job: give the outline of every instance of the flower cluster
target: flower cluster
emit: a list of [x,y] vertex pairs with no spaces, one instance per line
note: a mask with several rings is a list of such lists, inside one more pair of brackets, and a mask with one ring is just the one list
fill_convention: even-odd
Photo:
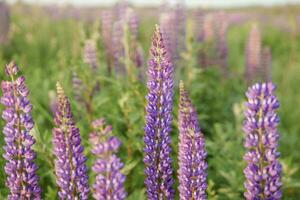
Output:
[[165,5],[165,7],[163,11],[159,21],[164,41],[167,49],[172,59],[173,63],[176,63],[180,56],[181,51],[185,49],[186,43],[185,45],[186,37],[186,22],[185,7],[184,3],[180,2],[177,2],[174,6],[173,8],[167,5]]
[[248,82],[249,83],[255,79],[258,72],[260,68],[261,62],[261,36],[260,31],[257,25],[253,25],[250,33],[249,36],[246,48],[246,78]]
[[93,187],[93,197],[98,200],[109,200],[107,199],[116,200],[121,200],[125,199],[127,195],[124,187],[124,183],[126,178],[124,174],[122,174],[121,170],[124,165],[119,158],[115,154],[118,150],[121,144],[121,143],[115,136],[111,136],[112,128],[111,126],[107,126],[104,119],[100,119],[93,121],[92,126],[94,130],[90,135],[90,143],[93,145],[92,152],[97,158],[92,168],[93,171],[97,174],[95,180]]
[[56,126],[53,130],[53,152],[56,157],[55,162],[55,171],[57,179],[57,183],[59,187],[59,197],[62,199],[81,199],[83,200],[88,199],[89,191],[88,179],[86,162],[86,158],[83,153],[84,148],[81,144],[81,139],[79,130],[76,126],[71,110],[70,103],[68,99],[65,95],[63,90],[59,83],[57,83],[57,91],[58,105],[56,114],[54,122]]
[[103,41],[105,48],[106,59],[107,65],[108,73],[111,73],[113,60],[113,50],[112,39],[113,21],[113,14],[112,12],[108,10],[109,11],[104,11],[101,15],[101,19],[102,29],[101,33],[102,35]]
[[84,56],[84,62],[90,66],[93,70],[97,70],[99,67],[97,53],[97,47],[95,41],[91,40],[86,40],[84,46],[83,54]]
[[82,81],[79,77],[77,73],[75,72],[73,72],[72,75],[72,83],[74,94],[75,100],[81,103],[84,103],[84,97],[83,93],[86,89],[85,86]]
[[146,178],[145,182],[147,189],[148,200],[166,199],[173,200],[174,198],[174,189],[172,188],[174,181],[172,175],[173,173],[171,156],[170,158],[171,149],[170,145],[171,141],[170,135],[172,119],[173,97],[173,67],[169,60],[164,42],[163,43],[162,35],[158,26],[157,26],[152,40],[151,57],[149,61],[148,78],[147,88],[148,86],[147,104],[146,111],[147,111],[145,131],[144,141],[145,145],[144,149],[145,157],[144,155],[145,171]]
[[229,25],[228,18],[227,14],[224,12],[219,12],[216,17],[220,23],[217,23],[216,28],[216,37],[217,35],[216,41],[217,61],[222,71],[224,76],[227,76],[228,72],[227,59],[228,61],[228,53],[227,34],[227,30]]
[[133,42],[135,42],[137,41],[138,33],[139,23],[139,19],[137,15],[133,9],[131,8],[127,8],[126,11],[124,18],[125,18],[125,23],[127,23],[129,28],[129,29]]
[[19,70],[16,64],[12,62],[6,66],[6,75],[10,77],[10,81],[2,81],[1,85],[3,94],[1,98],[1,103],[6,107],[2,114],[2,118],[6,121],[3,131],[5,138],[6,145],[4,146],[5,154],[3,155],[7,162],[5,166],[5,171],[7,175],[7,180],[6,184],[10,191],[8,198],[9,200],[26,199],[41,199],[41,190],[38,184],[39,179],[36,173],[38,167],[34,162],[36,155],[31,146],[35,143],[35,139],[30,134],[30,132],[34,126],[34,124],[31,113],[32,109],[32,106],[28,98],[29,92],[25,84],[25,76],[16,77]]
[[112,39],[114,64],[115,70],[116,73],[121,74],[125,74],[124,59],[125,54],[124,45],[123,41],[125,33],[123,22],[120,20],[121,21],[116,21],[113,25]]
[[262,68],[262,72],[263,80],[268,81],[272,80],[271,79],[271,74],[272,60],[272,56],[271,49],[268,47],[264,47],[262,50],[262,59],[261,63],[262,67],[260,68]]
[[279,135],[277,128],[279,122],[279,118],[275,111],[279,106],[279,102],[274,94],[275,86],[272,82],[260,83],[254,85],[249,88],[246,94],[248,101],[246,105],[244,131],[246,133],[245,146],[248,151],[247,152],[244,157],[248,164],[244,171],[246,179],[245,185],[246,191],[244,195],[247,200],[264,199],[268,199],[277,200],[281,198],[282,194],[280,188],[282,184],[280,179],[281,175],[281,165],[278,160],[280,154],[277,150]]
[[182,81],[180,84],[180,92],[179,115],[178,113],[179,121],[179,153],[178,157],[179,163],[179,168],[178,172],[179,178],[179,187],[180,199],[185,200],[197,199],[198,200],[206,200],[207,176],[206,170],[208,166],[205,160],[207,155],[205,148],[205,141],[204,136],[200,129],[198,118],[195,108],[192,104],[186,91]]

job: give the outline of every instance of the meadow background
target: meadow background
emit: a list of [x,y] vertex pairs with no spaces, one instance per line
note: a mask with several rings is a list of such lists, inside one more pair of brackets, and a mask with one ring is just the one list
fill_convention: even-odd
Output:
[[[57,199],[57,189],[53,167],[52,140],[53,116],[51,105],[55,92],[56,81],[60,81],[71,101],[74,114],[83,139],[86,156],[91,157],[88,136],[91,130],[89,125],[91,120],[103,117],[113,126],[113,133],[121,139],[123,143],[119,155],[125,164],[124,173],[128,176],[125,183],[129,200],[146,199],[144,183],[143,162],[143,144],[146,88],[145,79],[132,79],[127,76],[108,75],[100,20],[102,11],[109,8],[77,8],[70,6],[62,8],[54,7],[42,7],[17,3],[10,6],[10,29],[7,41],[0,45],[0,79],[5,79],[4,66],[12,60],[16,62],[27,79],[27,85],[30,90],[30,98],[34,107],[33,112],[35,126],[32,132],[37,141],[34,147],[37,152],[38,173],[44,199]],[[241,16],[242,21],[231,25],[227,32],[228,50],[228,74],[225,78],[219,68],[213,66],[204,69],[199,63],[197,54],[199,49],[204,49],[205,45],[197,42],[198,13],[213,13],[219,11],[199,8],[187,9],[186,32],[186,49],[180,52],[181,58],[176,65],[174,117],[172,134],[173,164],[177,170],[178,131],[177,127],[178,89],[179,80],[184,80],[199,114],[200,125],[206,135],[209,168],[208,173],[208,200],[243,199],[243,169],[246,165],[242,158],[244,153],[242,124],[243,120],[243,106],[247,84],[245,80],[245,48],[251,26],[255,23],[259,25],[262,36],[262,44],[271,48],[272,54],[272,80],[278,86],[277,93],[280,103],[279,113],[281,120],[279,128],[281,133],[280,148],[281,156],[280,160],[283,166],[283,200],[300,200],[300,122],[300,6],[283,6],[283,7],[230,9],[224,10],[229,16]],[[152,34],[160,12],[158,8],[135,8],[140,20],[138,38],[144,52],[145,60],[144,66],[140,71],[140,76],[145,77]],[[81,76],[88,85],[92,85],[95,80],[100,82],[100,89],[92,100],[93,110],[92,116],[75,99],[71,76],[74,71]],[[88,38],[92,38],[96,41],[99,66],[96,76],[92,74],[83,60],[83,51],[84,41]],[[5,183],[6,177],[4,170],[5,161],[1,156],[0,161],[0,199],[5,199],[8,193]],[[4,145],[3,136],[0,136],[0,146]],[[90,182],[93,183],[93,173],[90,171]],[[88,166],[92,166],[92,160],[88,159]],[[4,126],[1,120],[0,127]],[[0,154],[4,153],[1,147]]]

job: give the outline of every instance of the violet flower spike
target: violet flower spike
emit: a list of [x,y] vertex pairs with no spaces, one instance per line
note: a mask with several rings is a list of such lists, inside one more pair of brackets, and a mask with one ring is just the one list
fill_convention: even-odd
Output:
[[275,90],[275,85],[271,82],[266,83],[258,83],[250,87],[249,88],[246,94],[248,101],[246,104],[244,131],[246,135],[245,142],[245,147],[247,150],[244,159],[248,164],[244,171],[246,179],[244,184],[246,189],[244,195],[247,200],[258,200],[256,199],[265,200],[280,200],[282,195],[281,188],[281,175],[282,167],[278,160],[280,154],[277,150],[279,138],[280,136],[277,127],[279,123],[279,118],[276,112],[279,106],[279,102],[274,94]]
[[138,36],[139,20],[138,16],[132,8],[127,8],[126,11],[125,16],[125,20],[128,25],[131,36],[131,39],[134,41],[132,42],[136,42]]
[[173,61],[177,59],[176,50],[177,52],[177,43],[176,38],[177,36],[175,28],[175,16],[174,12],[165,12],[167,13],[162,13],[159,19],[160,27],[162,28],[160,28],[162,35],[164,43],[166,50],[169,55],[168,55],[172,60]]
[[107,66],[108,73],[111,74],[112,70],[112,66],[114,57],[113,52],[112,38],[113,22],[113,14],[112,12],[108,10],[109,11],[104,11],[101,16],[102,28],[102,32],[101,30],[104,46],[105,46],[105,50]]
[[53,130],[53,151],[56,158],[55,161],[55,172],[57,179],[56,181],[59,188],[58,196],[62,199],[66,199],[70,200],[79,199],[85,200],[88,199],[89,191],[88,178],[86,162],[86,158],[83,153],[84,149],[81,143],[81,139],[79,130],[76,126],[71,109],[69,99],[65,95],[63,90],[59,83],[57,83],[57,90],[58,106],[56,115],[54,121],[56,126]]
[[96,174],[95,182],[93,185],[93,197],[97,200],[123,200],[126,198],[127,194],[124,187],[124,184],[126,177],[121,171],[124,165],[120,159],[116,154],[121,144],[121,142],[115,137],[111,135],[112,127],[106,124],[104,119],[98,119],[93,122],[92,126],[94,130],[90,135],[90,142],[93,146],[92,148],[92,152],[97,158],[93,165],[92,169]]
[[261,68],[262,72],[261,72],[263,80],[265,81],[269,81],[271,80],[271,76],[272,60],[272,56],[271,49],[269,47],[265,47],[262,49]]
[[149,200],[161,200],[166,199],[170,200],[174,199],[174,192],[173,185],[174,181],[172,176],[173,174],[171,154],[171,149],[170,145],[171,141],[170,135],[172,119],[173,97],[173,67],[167,54],[165,45],[163,41],[159,26],[156,25],[156,29],[152,38],[151,57],[149,61],[148,77],[148,81],[147,85],[148,89],[146,113],[147,111],[144,140],[145,145],[144,150],[145,175],[146,175],[145,183],[147,190],[147,195]]
[[180,56],[181,51],[185,50],[186,48],[186,12],[185,1],[183,0],[181,0],[176,3],[174,10],[175,24],[176,36],[177,50],[176,55],[177,59],[181,57]]
[[123,41],[122,40],[124,36],[125,32],[124,31],[124,25],[123,21],[119,20],[121,21],[116,21],[113,25],[112,40],[113,48],[114,66],[116,75],[117,74],[125,74],[126,72],[124,64],[124,58],[125,54]]
[[179,191],[181,200],[206,200],[207,198],[206,192],[207,186],[207,168],[208,166],[206,161],[207,153],[205,149],[205,140],[204,135],[201,131],[198,120],[198,116],[194,106],[193,106],[186,90],[185,90],[183,82],[180,82],[180,91],[179,114],[178,112],[179,120],[179,153],[178,157],[179,163],[179,168],[178,172],[179,180]]
[[216,36],[217,34],[216,43],[216,48],[218,59],[218,64],[220,67],[223,73],[224,77],[227,77],[228,73],[228,53],[227,34],[229,24],[228,19],[228,15],[224,12],[219,12],[216,17],[220,23],[216,23]]
[[91,40],[86,40],[84,44],[84,48],[83,52],[84,58],[84,63],[88,64],[95,72],[99,67],[98,59],[97,54],[97,47],[95,41]]
[[253,82],[259,73],[259,71],[261,64],[261,36],[260,31],[257,25],[253,25],[251,30],[249,36],[246,48],[246,79],[248,82],[249,83]]
[[72,75],[72,83],[74,95],[75,100],[83,104],[84,104],[85,100],[84,101],[84,96],[83,94],[86,89],[86,88],[82,81],[76,72],[73,72]]
[[1,85],[3,94],[1,98],[1,103],[5,106],[5,110],[2,113],[2,118],[5,120],[6,124],[3,129],[5,143],[4,150],[5,152],[3,156],[7,161],[4,168],[7,177],[6,184],[9,189],[9,194],[7,198],[9,200],[17,200],[22,199],[27,200],[32,199],[37,200],[41,199],[41,189],[38,183],[39,179],[38,175],[36,174],[38,167],[35,163],[36,154],[32,148],[36,140],[30,135],[30,132],[34,126],[31,112],[32,110],[32,106],[28,97],[29,91],[25,84],[25,76],[16,76],[19,71],[19,69],[15,63],[12,62],[6,66],[6,75],[10,77],[10,81],[2,81]]

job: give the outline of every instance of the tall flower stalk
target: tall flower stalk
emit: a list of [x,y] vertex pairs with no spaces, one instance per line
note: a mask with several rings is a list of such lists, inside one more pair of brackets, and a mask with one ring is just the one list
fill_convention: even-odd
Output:
[[272,56],[271,49],[268,47],[264,47],[262,50],[262,56],[261,60],[262,58],[261,64],[262,64],[261,68],[262,72],[262,76],[264,81],[269,81],[271,80],[271,76],[272,60]]
[[257,25],[253,25],[251,30],[249,36],[246,48],[246,78],[248,82],[249,83],[253,82],[259,73],[259,71],[261,64],[261,34],[259,29]]
[[228,17],[226,13],[224,12],[219,12],[216,17],[220,23],[217,23],[216,26],[216,34],[217,38],[216,39],[216,47],[218,64],[222,72],[224,77],[227,77],[228,73],[228,52],[227,33],[229,24],[228,23]]
[[186,46],[185,41],[186,43],[186,13],[184,1],[177,1],[173,8],[167,4],[163,6],[165,7],[162,11],[159,21],[164,41],[170,55],[174,64],[175,63],[179,60],[181,55],[180,55],[182,51],[184,51]]
[[179,178],[179,191],[181,200],[204,200],[208,197],[206,195],[207,183],[207,164],[205,160],[207,155],[205,148],[205,141],[204,136],[200,129],[197,113],[194,106],[193,106],[186,90],[185,90],[183,82],[180,82],[180,88],[179,117],[179,153],[178,157],[179,163],[179,168],[178,172]]
[[[87,113],[87,118],[90,124],[92,122],[93,118],[94,107],[93,106],[93,101],[97,93],[99,92],[100,88],[100,83],[97,79],[93,80],[89,79],[86,77],[79,77],[79,76],[76,72],[72,72],[72,80],[73,92],[75,100],[82,105],[85,109]],[[97,74],[95,70],[93,75]]]
[[282,195],[281,189],[281,165],[278,160],[280,154],[277,150],[279,137],[280,137],[277,127],[279,122],[279,118],[276,112],[279,106],[279,103],[274,93],[275,91],[275,85],[270,82],[266,83],[258,83],[250,87],[249,88],[246,94],[248,101],[246,105],[244,131],[246,133],[245,146],[247,152],[244,157],[248,164],[244,171],[246,179],[245,184],[246,191],[244,195],[247,200],[254,200],[258,199],[263,200],[276,200],[280,199]]
[[86,40],[84,44],[83,57],[84,62],[90,66],[94,72],[98,70],[99,66],[97,53],[97,49],[96,42],[94,40],[90,39],[88,40]]
[[172,161],[170,156],[171,152],[171,149],[170,145],[171,141],[170,135],[172,119],[173,97],[173,67],[168,57],[165,45],[162,38],[162,35],[158,26],[157,25],[152,40],[152,46],[150,51],[151,57],[149,61],[148,78],[148,85],[147,83],[148,91],[146,113],[147,111],[146,120],[144,142],[145,143],[144,152],[145,173],[146,177],[145,182],[147,189],[147,195],[149,200],[161,200],[166,199],[170,200],[174,199],[174,193],[173,185],[174,181],[172,176],[173,172],[172,165]]
[[104,45],[105,47],[106,60],[107,64],[107,68],[109,75],[110,75],[112,71],[113,57],[114,56],[113,53],[112,38],[113,20],[113,13],[109,10],[102,12],[101,23],[102,21],[102,32],[101,30]]
[[96,177],[95,182],[93,185],[93,197],[97,200],[124,200],[127,195],[124,186],[124,184],[126,177],[120,170],[125,166],[120,159],[116,154],[121,144],[121,142],[116,137],[112,136],[111,137],[112,127],[106,124],[104,119],[100,119],[93,121],[92,126],[94,130],[90,135],[90,143],[93,145],[92,152],[97,158],[93,165],[92,170],[97,174]]
[[32,106],[29,99],[28,100],[29,91],[25,84],[25,77],[21,76],[17,77],[19,70],[18,66],[12,62],[6,66],[6,74],[10,79],[10,81],[2,81],[1,85],[3,94],[1,98],[1,103],[5,106],[5,110],[2,113],[2,118],[7,122],[3,129],[6,144],[4,147],[5,152],[3,156],[7,161],[4,169],[7,175],[7,179],[6,184],[10,191],[8,197],[9,200],[13,200],[20,199],[25,200],[34,199],[36,200],[41,199],[41,190],[38,184],[39,179],[36,173],[38,168],[34,161],[36,157],[36,153],[33,151],[32,146],[35,143],[35,139],[30,135],[30,132],[34,126],[31,112],[32,110]]
[[58,106],[54,122],[56,126],[53,130],[53,152],[56,157],[55,162],[55,172],[57,180],[56,181],[59,187],[59,192],[58,192],[60,199],[81,199],[83,200],[88,199],[89,191],[88,179],[86,162],[86,158],[83,153],[84,149],[81,143],[81,139],[79,130],[76,126],[71,109],[69,99],[65,95],[63,90],[59,83],[57,83],[57,90]]

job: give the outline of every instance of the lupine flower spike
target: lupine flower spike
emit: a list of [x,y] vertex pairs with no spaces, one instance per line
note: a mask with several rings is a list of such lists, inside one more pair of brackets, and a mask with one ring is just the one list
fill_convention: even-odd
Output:
[[244,195],[247,200],[278,200],[282,197],[281,188],[281,173],[282,167],[278,160],[280,154],[277,150],[279,137],[280,137],[277,128],[279,122],[279,118],[275,111],[279,108],[279,103],[274,93],[275,91],[275,85],[270,82],[266,83],[258,83],[250,87],[249,88],[246,94],[248,101],[246,104],[244,131],[246,133],[245,146],[247,152],[244,157],[248,164],[244,171],[246,179],[245,184],[246,191]]
[[57,179],[57,183],[59,187],[59,195],[60,199],[67,199],[71,200],[76,199],[81,199],[83,200],[88,199],[89,190],[87,170],[86,162],[86,158],[83,153],[83,146],[81,145],[81,141],[79,129],[76,126],[71,110],[69,99],[65,95],[63,90],[59,83],[57,83],[57,90],[58,106],[57,111],[54,122],[56,126],[53,130],[53,152],[56,157],[55,162],[55,172]]
[[77,73],[75,72],[73,72],[72,75],[72,83],[74,94],[74,98],[79,102],[84,104],[84,101],[83,92],[87,90],[86,89],[82,81],[79,77]]
[[105,48],[106,60],[108,69],[108,73],[111,74],[113,59],[113,53],[112,38],[113,20],[113,13],[110,11],[104,11],[102,14],[101,20],[102,24],[102,36]]
[[145,173],[146,177],[145,182],[147,189],[147,195],[149,200],[161,200],[166,199],[170,200],[174,199],[174,193],[173,185],[174,181],[172,176],[173,172],[171,156],[170,158],[171,149],[170,145],[171,141],[170,135],[172,119],[173,95],[173,67],[167,55],[166,48],[162,38],[162,35],[158,26],[157,26],[152,39],[151,56],[149,61],[148,78],[148,85],[147,83],[148,91],[146,112],[147,112],[145,129],[144,144],[145,142],[144,153]]
[[174,24],[175,17],[173,12],[166,12],[161,15],[159,20],[160,26],[165,48],[166,48],[167,52],[172,60],[176,60],[177,59],[176,57],[177,43],[176,39],[175,22]]
[[246,49],[246,80],[250,83],[254,81],[255,81],[256,76],[258,75],[261,64],[261,36],[260,31],[257,25],[253,25],[250,33],[249,36]]
[[34,161],[36,157],[36,153],[32,150],[32,146],[35,142],[35,140],[30,134],[30,132],[34,126],[31,112],[32,110],[32,106],[28,98],[29,91],[25,84],[25,76],[16,76],[19,71],[18,65],[12,62],[6,66],[6,75],[10,77],[10,81],[2,81],[1,85],[3,94],[1,98],[1,103],[5,106],[5,110],[2,113],[2,118],[7,122],[3,129],[6,145],[3,147],[5,152],[3,156],[7,161],[4,169],[7,175],[7,179],[6,184],[10,191],[8,197],[9,200],[17,200],[22,199],[26,200],[32,199],[36,200],[41,199],[41,190],[38,184],[39,179],[36,173],[38,168]]
[[96,72],[99,67],[97,53],[97,47],[95,41],[90,39],[85,41],[83,53],[84,57],[84,62],[90,66]]
[[92,152],[97,158],[92,168],[93,171],[97,174],[93,188],[93,197],[97,200],[124,200],[127,195],[124,187],[124,183],[126,178],[124,174],[122,174],[120,170],[122,169],[124,165],[120,159],[116,155],[121,143],[116,137],[112,136],[111,137],[112,127],[105,124],[105,119],[99,119],[92,122],[92,127],[95,131],[90,134],[90,141],[93,146]]
[[261,62],[262,77],[264,81],[270,81],[271,79],[271,74],[272,60],[272,56],[271,49],[268,47],[264,47],[262,51],[262,56],[261,60],[262,64]]
[[216,47],[218,64],[220,67],[223,73],[224,77],[227,77],[228,73],[228,65],[227,67],[228,59],[228,53],[227,34],[227,30],[229,25],[228,22],[228,17],[226,13],[224,12],[219,12],[216,17],[220,23],[217,23],[216,26],[216,37],[217,35],[216,42]]
[[207,155],[205,148],[205,141],[203,133],[201,132],[196,111],[189,98],[187,91],[185,90],[183,82],[180,82],[180,91],[179,114],[178,112],[179,120],[179,154],[178,158],[179,162],[179,168],[178,172],[179,178],[179,191],[181,200],[206,200],[207,178],[207,164],[205,160]]

